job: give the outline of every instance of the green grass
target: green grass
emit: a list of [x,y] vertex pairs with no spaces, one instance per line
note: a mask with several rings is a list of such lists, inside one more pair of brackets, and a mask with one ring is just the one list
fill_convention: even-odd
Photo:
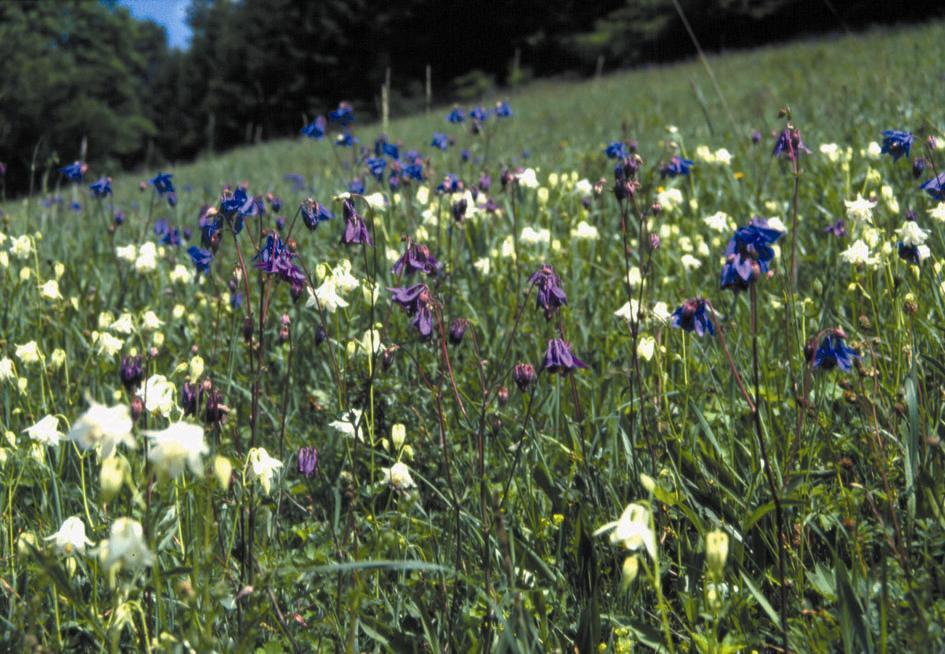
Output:
[[[941,568],[945,542],[942,429],[945,404],[941,257],[945,230],[906,162],[868,156],[868,144],[892,127],[916,133],[913,156],[927,156],[923,138],[945,134],[942,47],[945,25],[933,24],[709,58],[724,104],[700,61],[628,72],[592,82],[538,82],[508,97],[516,116],[475,137],[443,122],[445,111],[391,121],[389,137],[429,155],[429,188],[451,171],[473,186],[485,168],[501,213],[452,221],[448,196],[421,204],[413,187],[383,210],[357,203],[372,229],[376,248],[341,246],[341,206],[331,200],[351,179],[350,153],[321,142],[280,140],[173,168],[180,201],[173,209],[136,184],[156,171],[114,178],[115,205],[128,213],[126,224],[109,233],[110,212],[79,189],[45,178],[46,191],[82,202],[79,214],[31,199],[6,204],[0,285],[5,298],[0,353],[16,366],[0,384],[3,431],[0,541],[2,641],[8,649],[140,650],[253,651],[631,651],[777,651],[785,639],[796,652],[932,651],[944,643]],[[184,248],[161,247],[152,272],[116,257],[115,246],[137,245],[159,217],[196,233],[199,208],[244,179],[253,193],[280,195],[288,219],[308,194],[331,206],[337,217],[312,232],[294,224],[298,261],[318,286],[326,266],[348,261],[359,288],[338,291],[348,304],[333,313],[293,302],[287,285],[255,272],[250,262],[273,218],[250,218],[237,239],[226,232],[207,277],[174,281],[175,265],[193,268]],[[121,356],[146,352],[144,376],[165,375],[181,400],[184,380],[210,380],[230,410],[225,422],[204,425],[207,450],[196,467],[168,480],[160,448],[148,464],[145,433],[181,419],[182,409],[152,406],[133,428],[136,447],[120,446],[119,488],[107,486],[114,464],[69,441],[38,447],[23,430],[50,414],[66,435],[92,400],[117,407],[132,403],[118,376]],[[757,215],[780,219],[789,229],[766,276],[748,294],[719,290],[719,273],[731,229]],[[402,235],[425,241],[445,267],[442,276],[426,279],[436,304],[434,337],[424,343],[385,289],[410,284],[391,275],[389,253],[403,250]],[[564,376],[544,373],[523,392],[512,382],[512,365],[525,361],[540,367],[548,338],[564,336],[589,367]],[[829,328],[841,328],[863,359],[852,372],[811,370],[802,346]],[[120,516],[140,521],[153,565],[108,567],[101,545]],[[605,143],[636,138],[643,161],[634,202],[617,203]],[[659,320],[660,302],[670,311],[696,295],[707,298],[718,312],[719,335],[699,338]],[[813,153],[800,159],[796,200],[791,165],[770,156],[785,105]],[[568,305],[546,321],[526,280],[543,263],[554,265],[568,297]],[[909,209],[929,236],[930,259],[912,267],[896,255],[897,231]],[[80,516],[96,549],[71,557],[44,542],[68,516]],[[848,219],[846,240],[824,234],[859,194],[876,199],[872,227]],[[625,543],[595,533],[632,503],[644,507]],[[250,448],[263,448],[284,463],[267,489],[252,473]],[[541,188],[499,187],[503,166],[534,166]],[[697,160],[692,176],[663,181],[658,166],[676,152]],[[858,237],[871,242],[876,265],[854,267],[839,256]],[[296,451],[318,447],[318,473],[310,479],[296,471]],[[360,442],[333,425],[353,408],[363,412]],[[584,207],[573,183],[603,178],[605,191]],[[728,535],[727,558],[706,552],[706,535],[720,530]],[[454,317],[471,322],[461,345],[443,341]],[[433,131],[449,131],[458,141],[446,154],[428,146]],[[700,160],[700,145],[732,152],[729,166]],[[616,317],[630,294],[643,308],[639,322]],[[407,464],[416,488],[393,488],[397,461]],[[31,364],[15,351],[34,339],[46,359]],[[28,233],[34,251],[19,259],[12,238]],[[356,345],[374,324],[384,350]],[[39,285],[57,278],[63,299],[43,298]],[[828,142],[851,152],[833,163],[818,147]],[[571,236],[581,221],[598,229],[596,240]],[[127,311],[134,330],[126,335],[109,323]],[[106,331],[118,339],[119,354],[100,353]],[[788,266],[795,241],[799,272],[794,294]],[[719,211],[729,215],[721,232],[702,220]],[[294,191],[283,175],[304,174],[307,189]],[[525,229],[548,230],[548,242],[529,243]],[[243,307],[232,308],[227,299],[238,289],[249,292]],[[394,424],[405,425],[405,448],[394,447]],[[372,144],[377,127],[359,127],[361,142]],[[658,250],[647,247],[649,232],[662,236]],[[945,163],[940,149],[931,154],[938,171]],[[627,287],[628,267],[643,279]],[[148,327],[147,310],[164,323]],[[458,161],[467,146],[475,163]]]

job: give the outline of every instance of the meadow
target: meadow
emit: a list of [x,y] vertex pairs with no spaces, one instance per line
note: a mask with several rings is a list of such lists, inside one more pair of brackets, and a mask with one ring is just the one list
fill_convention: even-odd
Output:
[[253,146],[171,168],[116,175],[75,164],[35,168],[35,196],[4,203],[0,241],[0,289],[5,297],[0,345],[0,647],[11,651],[824,652],[936,651],[945,647],[945,448],[945,365],[942,254],[945,243],[945,24],[931,24],[815,40],[573,82],[548,80],[462,108],[448,106],[381,125],[361,123],[343,102],[311,117],[299,138]]

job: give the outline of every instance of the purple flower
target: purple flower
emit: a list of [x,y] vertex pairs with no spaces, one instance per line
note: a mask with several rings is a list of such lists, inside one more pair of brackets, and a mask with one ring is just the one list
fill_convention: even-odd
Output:
[[328,221],[334,217],[333,213],[326,207],[320,203],[308,197],[300,206],[300,211],[304,224],[310,230],[315,230],[320,223]]
[[68,179],[75,182],[81,181],[89,166],[84,162],[76,161],[73,163],[62,167],[58,170]]
[[465,119],[465,113],[459,107],[455,107],[447,116],[447,120],[449,123],[458,124],[463,123]]
[[282,207],[282,202],[280,198],[271,192],[266,194],[266,199],[267,199],[273,212],[279,212]]
[[383,175],[387,165],[385,158],[375,157],[368,157],[365,162],[370,172],[375,178],[379,182],[383,180]]
[[180,396],[180,405],[183,411],[183,416],[194,416],[198,413],[202,390],[199,383],[187,381],[182,384]]
[[676,155],[671,158],[669,162],[660,169],[660,174],[662,178],[669,177],[686,176],[690,174],[691,167],[695,164],[692,160],[685,159]]
[[446,134],[438,132],[434,132],[433,137],[431,144],[434,147],[444,151],[449,147],[450,143],[450,139]]
[[529,277],[528,282],[537,289],[536,304],[538,308],[543,309],[546,319],[550,320],[553,314],[562,306],[567,305],[567,296],[561,285],[561,281],[551,265],[543,264],[540,268]]
[[845,223],[842,218],[835,222],[825,228],[825,233],[830,234],[836,237],[841,238],[846,235]]
[[198,274],[202,272],[208,272],[213,259],[213,254],[208,250],[201,249],[195,245],[193,245],[188,248],[188,253],[196,269]]
[[801,153],[810,154],[811,152],[802,141],[800,131],[796,128],[787,127],[781,131],[776,141],[772,154],[772,156],[780,158],[784,155],[791,161],[795,160]]
[[125,213],[121,210],[115,210],[113,215],[113,219],[116,226],[120,226],[124,223],[126,218]]
[[485,173],[482,173],[478,183],[477,188],[484,193],[486,193],[491,189],[492,181],[492,177]]
[[318,455],[316,447],[301,447],[298,452],[298,472],[307,478],[310,478],[315,475],[318,465]]
[[529,363],[517,363],[513,369],[513,379],[520,390],[525,391],[536,380],[536,373],[534,367]]
[[353,179],[349,184],[348,191],[353,194],[359,195],[363,195],[365,191],[365,187],[364,183],[362,179],[358,177]]
[[373,241],[370,233],[363,219],[356,211],[353,204],[349,199],[345,199],[343,203],[343,211],[345,222],[345,229],[342,239],[342,243],[346,245],[360,244],[373,245]]
[[174,193],[174,189],[172,181],[172,174],[159,172],[155,177],[150,180],[150,185],[162,196]]
[[469,320],[462,318],[456,318],[451,323],[448,332],[448,338],[451,344],[456,345],[460,344],[464,337],[466,331],[469,325]]
[[694,332],[701,337],[707,333],[710,335],[715,335],[715,329],[712,321],[707,311],[707,303],[701,298],[693,298],[686,301],[673,312],[671,323],[673,327],[680,328],[688,332]]
[[211,425],[221,422],[229,412],[229,408],[222,403],[223,399],[222,393],[217,389],[214,388],[208,391],[204,416],[204,421]]
[[488,118],[488,113],[482,106],[478,106],[469,111],[469,117],[479,123],[484,123]]
[[548,340],[547,348],[542,366],[544,370],[553,373],[567,374],[578,368],[585,368],[588,366],[576,356],[567,342],[559,338]]
[[156,221],[154,228],[154,234],[159,238],[161,243],[165,245],[179,246],[181,242],[180,231],[178,227],[171,227],[167,220],[161,219]]
[[143,378],[143,373],[142,360],[140,356],[125,356],[120,366],[119,375],[122,383],[127,392],[139,386]]
[[439,193],[452,193],[461,192],[464,188],[463,182],[454,174],[448,173],[440,184],[434,189]]
[[301,129],[301,134],[309,138],[320,140],[324,137],[326,130],[326,122],[325,117],[320,115],[313,121]]
[[433,327],[433,300],[427,285],[420,283],[409,287],[388,289],[392,296],[392,301],[401,306],[411,319],[411,325],[417,329],[422,339],[427,339],[432,335]]
[[103,199],[111,195],[112,195],[111,178],[107,177],[102,177],[90,185],[89,187],[93,194],[93,196],[99,199]]
[[945,172],[943,172],[923,183],[920,187],[920,189],[925,191],[936,200],[941,201],[945,201]]
[[423,244],[408,242],[406,249],[404,253],[395,263],[392,269],[393,273],[398,276],[406,274],[408,276],[416,272],[422,272],[428,275],[436,275],[442,266],[431,253],[429,247]]
[[754,130],[751,135],[751,140],[753,144],[755,144],[759,143],[762,139],[762,133],[758,130]]
[[768,264],[774,256],[774,251],[770,246],[785,233],[768,227],[766,220],[751,220],[748,226],[739,228],[729,242],[725,252],[726,259],[721,276],[721,288],[732,288],[735,292],[747,289],[751,282],[760,275],[768,271]]
[[292,260],[295,256],[284,243],[278,235],[270,234],[266,238],[266,242],[253,259],[256,268],[268,274],[275,274],[283,281],[287,282],[295,289],[301,290],[306,281],[304,275],[298,267]]
[[894,162],[903,156],[909,157],[911,146],[914,140],[913,135],[909,132],[898,130],[887,130],[882,133],[883,139],[881,153],[891,155]]
[[494,111],[495,115],[500,118],[507,118],[512,117],[513,113],[507,101],[497,101]]

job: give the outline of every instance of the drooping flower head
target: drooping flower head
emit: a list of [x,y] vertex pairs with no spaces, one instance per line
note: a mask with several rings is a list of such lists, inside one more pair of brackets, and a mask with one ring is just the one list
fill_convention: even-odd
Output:
[[424,244],[415,243],[408,240],[408,244],[404,253],[395,263],[392,269],[393,273],[398,276],[406,274],[408,276],[416,272],[422,272],[431,276],[436,275],[442,266],[430,251],[429,247]]
[[464,184],[454,173],[448,173],[441,182],[437,186],[435,190],[439,193],[453,193],[462,192],[464,189]]
[[447,119],[448,123],[459,124],[465,121],[465,114],[461,108],[456,107],[447,115]]
[[81,181],[89,166],[84,162],[76,161],[71,164],[61,167],[58,171],[68,179],[75,182]]
[[448,135],[440,132],[434,132],[433,137],[431,142],[431,146],[444,151],[448,149],[450,142]]
[[305,478],[311,478],[317,472],[318,458],[317,448],[313,447],[301,447],[298,452],[298,470]]
[[344,131],[337,135],[335,142],[335,146],[346,147],[352,147],[359,143],[359,138],[354,135],[353,133],[346,129]]
[[326,130],[326,120],[324,116],[319,115],[310,123],[301,129],[301,134],[309,138],[320,140],[324,137]]
[[690,170],[695,163],[691,160],[682,158],[675,154],[660,170],[660,174],[662,178],[669,177],[686,176],[690,174]]
[[309,230],[315,230],[320,223],[328,221],[334,217],[333,213],[325,206],[311,198],[307,198],[300,206],[300,211],[303,222]]
[[188,248],[188,253],[196,269],[197,273],[208,273],[214,257],[212,251],[202,249],[195,245],[193,245]]
[[120,366],[119,374],[121,382],[127,391],[131,391],[138,387],[143,380],[143,373],[142,360],[140,355],[128,356],[124,357]]
[[629,152],[625,143],[621,141],[612,141],[606,146],[604,151],[607,158],[614,159],[623,159],[629,156]]
[[945,201],[945,172],[943,172],[921,184],[920,189],[925,191],[934,199],[938,201]]
[[842,238],[846,233],[845,224],[842,218],[827,226],[824,230],[825,233],[832,235],[838,238]]
[[767,221],[760,219],[753,219],[747,226],[739,228],[729,242],[725,252],[726,259],[721,276],[721,288],[731,288],[736,291],[744,290],[760,275],[768,272],[768,264],[774,256],[774,251],[771,245],[785,233],[767,226]]
[[503,100],[497,102],[494,110],[495,115],[500,118],[507,118],[512,117],[513,114],[510,106],[508,102]]
[[301,290],[305,283],[305,276],[292,259],[296,256],[277,234],[268,234],[265,242],[253,259],[256,268],[266,273],[276,275],[283,281],[287,282],[295,289]]
[[338,108],[328,113],[328,117],[329,121],[336,123],[343,127],[346,127],[355,121],[355,118],[352,105],[347,102],[343,101],[339,103]]
[[348,190],[350,193],[358,195],[363,195],[365,191],[365,185],[363,179],[359,177],[356,177],[349,183]]
[[103,199],[112,195],[111,181],[111,177],[101,177],[90,185],[89,188],[92,192],[93,196],[98,199]]
[[559,338],[549,339],[542,366],[545,371],[553,373],[567,374],[578,368],[585,368],[588,366],[574,354],[569,343]]
[[898,130],[885,130],[883,134],[881,153],[890,155],[896,162],[903,156],[909,157],[911,146],[914,140],[914,136],[909,132]]
[[364,161],[371,175],[379,182],[383,180],[384,172],[387,166],[387,160],[381,157],[369,157]]
[[715,328],[707,309],[707,302],[701,298],[693,298],[683,302],[672,314],[671,321],[672,326],[688,332],[694,332],[701,337],[706,334],[715,335]]
[[813,368],[828,370],[838,367],[844,371],[851,371],[854,360],[861,358],[857,351],[845,345],[846,333],[840,328],[831,328],[821,335],[819,345],[816,336],[805,346],[805,356]]
[[348,198],[343,201],[343,213],[345,221],[345,229],[342,239],[342,243],[346,245],[360,244],[373,245],[373,239],[363,219],[356,211],[354,205]]
[[375,140],[374,149],[375,156],[387,156],[394,160],[399,159],[399,148],[397,144],[389,143],[385,135],[381,135]]
[[536,373],[532,364],[520,362],[515,365],[513,369],[513,379],[520,390],[525,391],[536,380]]
[[481,106],[477,106],[469,111],[469,115],[471,119],[479,123],[484,123],[488,118],[488,111]]
[[155,177],[151,179],[149,183],[157,192],[159,196],[166,198],[168,204],[172,207],[176,206],[177,202],[176,194],[172,180],[172,174],[159,172]]
[[560,280],[552,266],[547,264],[543,265],[530,276],[528,282],[537,289],[536,303],[537,307],[543,310],[547,320],[551,319],[552,315],[562,306],[567,305],[567,297]]
[[772,156],[779,158],[785,157],[792,161],[798,158],[801,153],[807,154],[811,154],[811,150],[804,144],[801,138],[800,130],[789,125],[780,132],[773,149]]
[[433,301],[431,293],[426,284],[419,283],[405,288],[389,288],[393,302],[400,305],[411,319],[410,324],[417,329],[422,339],[428,339],[433,333]]

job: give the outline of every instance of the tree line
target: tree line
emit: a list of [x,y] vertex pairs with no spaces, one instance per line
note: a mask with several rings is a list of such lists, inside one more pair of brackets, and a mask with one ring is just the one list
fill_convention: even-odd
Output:
[[516,85],[531,77],[566,74],[583,76],[647,62],[664,62],[691,56],[695,48],[682,15],[705,50],[750,46],[826,30],[852,30],[872,23],[929,18],[923,3],[889,3],[882,0],[601,0],[592,3],[576,0],[405,0],[390,2],[374,0],[192,0],[187,14],[193,37],[187,50],[168,49],[161,26],[135,18],[113,0],[38,0],[0,3],[0,158],[3,189],[14,194],[39,189],[49,171],[80,158],[105,171],[186,160],[206,151],[297,133],[304,121],[347,99],[362,117],[378,115],[380,89],[390,75],[390,107],[395,116],[424,107],[428,75],[435,103],[476,99],[498,86]]

